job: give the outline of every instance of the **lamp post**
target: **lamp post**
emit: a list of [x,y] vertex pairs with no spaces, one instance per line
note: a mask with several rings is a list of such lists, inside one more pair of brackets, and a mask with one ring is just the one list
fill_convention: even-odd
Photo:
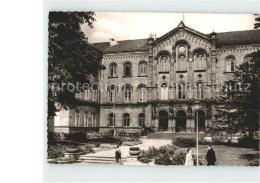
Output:
[[197,151],[197,166],[199,166],[199,131],[198,127],[200,126],[198,124],[199,120],[198,122],[199,118],[199,111],[201,108],[199,105],[197,108],[196,123],[196,145],[197,149],[196,147]]

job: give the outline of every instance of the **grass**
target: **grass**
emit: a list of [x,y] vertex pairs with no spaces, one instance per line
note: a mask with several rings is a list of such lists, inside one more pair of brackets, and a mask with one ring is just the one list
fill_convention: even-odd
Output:
[[[216,162],[216,166],[259,166],[259,155],[260,151],[255,149],[249,148],[236,147],[221,145],[214,145],[213,148],[215,152],[217,161]],[[205,160],[205,156],[207,152],[206,145],[199,145],[199,155],[204,158],[200,159],[202,160],[203,165],[207,165],[207,161]],[[192,150],[196,158],[196,147],[191,149]]]

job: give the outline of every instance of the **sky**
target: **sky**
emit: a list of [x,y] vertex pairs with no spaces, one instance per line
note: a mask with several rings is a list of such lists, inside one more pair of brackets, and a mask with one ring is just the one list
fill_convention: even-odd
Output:
[[86,35],[90,43],[101,42],[108,42],[111,37],[118,41],[120,40],[139,39],[148,38],[150,34],[156,34],[156,37],[159,37],[163,35],[173,29],[182,21],[184,16],[184,23],[189,27],[206,34],[211,33],[214,29],[214,32],[223,32],[245,30],[249,30],[253,29],[255,20],[255,16],[250,14],[211,14],[189,13],[181,14],[183,13],[136,13],[128,12],[124,13],[110,12],[97,12],[95,17],[96,21],[93,25],[94,27],[91,29],[86,23],[81,26],[82,30]]

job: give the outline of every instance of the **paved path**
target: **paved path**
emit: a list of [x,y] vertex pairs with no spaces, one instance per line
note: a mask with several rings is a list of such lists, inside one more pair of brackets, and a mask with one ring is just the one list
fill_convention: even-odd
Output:
[[[120,148],[122,155],[122,157],[126,157],[129,156],[129,148],[132,147],[138,147],[142,150],[146,150],[151,146],[153,146],[157,148],[161,146],[166,145],[171,143],[171,140],[166,140],[148,139],[143,139],[142,141],[143,143],[138,145],[132,146],[121,146]],[[114,157],[116,149],[111,149],[113,150],[102,151],[91,154],[88,155],[92,156],[96,156],[109,157]]]

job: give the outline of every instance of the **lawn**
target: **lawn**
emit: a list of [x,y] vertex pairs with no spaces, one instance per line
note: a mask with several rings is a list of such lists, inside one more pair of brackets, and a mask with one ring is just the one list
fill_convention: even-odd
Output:
[[[255,149],[249,148],[236,147],[221,145],[214,145],[213,148],[216,154],[216,160],[217,158],[216,165],[219,166],[259,166],[259,155],[260,151]],[[201,160],[204,165],[208,164],[207,163],[204,157],[206,157],[205,156],[207,152],[206,145],[199,145],[199,154],[202,158]],[[192,150],[196,158],[196,147],[191,149]]]

